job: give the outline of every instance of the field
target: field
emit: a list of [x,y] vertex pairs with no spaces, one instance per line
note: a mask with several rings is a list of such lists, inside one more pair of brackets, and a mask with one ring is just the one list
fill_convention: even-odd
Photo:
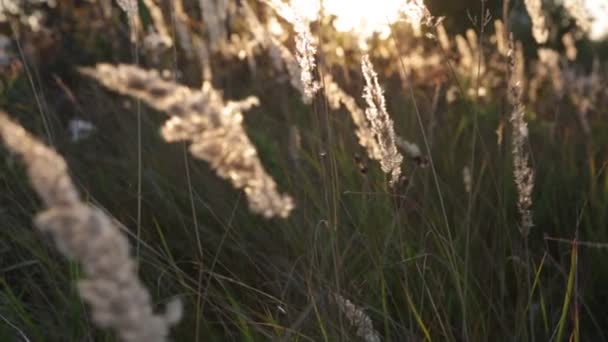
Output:
[[247,0],[58,0],[0,1],[0,341],[608,341],[608,90],[608,40],[599,38],[583,1],[472,1],[453,2],[411,0],[378,2],[377,8],[328,0],[323,11],[310,5],[315,1]]

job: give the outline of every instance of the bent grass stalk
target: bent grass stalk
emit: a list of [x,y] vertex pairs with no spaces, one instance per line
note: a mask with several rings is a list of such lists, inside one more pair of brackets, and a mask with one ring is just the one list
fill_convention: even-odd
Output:
[[166,342],[170,327],[179,321],[181,314],[181,304],[175,301],[169,304],[165,315],[154,314],[150,295],[138,277],[136,261],[131,258],[128,240],[120,231],[114,221],[101,210],[83,202],[68,173],[68,168],[64,159],[54,151],[37,140],[18,124],[9,119],[8,115],[0,112],[0,136],[7,148],[21,158],[26,167],[30,183],[42,200],[45,209],[36,215],[34,223],[40,232],[49,234],[53,239],[58,250],[66,257],[79,262],[83,269],[83,278],[77,282],[80,295],[90,307],[93,321],[98,327],[114,330],[122,341],[135,342]]
[[220,93],[207,82],[203,84],[202,90],[192,89],[164,79],[155,71],[148,71],[132,65],[120,65],[100,64],[93,68],[80,68],[81,73],[95,79],[109,89],[141,100],[157,110],[165,112],[172,117],[164,123],[161,133],[167,142],[186,141],[190,143],[190,152],[195,157],[209,162],[219,176],[230,181],[235,188],[244,190],[251,210],[267,218],[276,217],[287,218],[294,207],[293,199],[289,196],[280,194],[277,189],[277,184],[265,171],[255,148],[249,139],[242,124],[243,118],[242,112],[259,104],[259,100],[253,96],[238,102],[229,101],[225,103]]

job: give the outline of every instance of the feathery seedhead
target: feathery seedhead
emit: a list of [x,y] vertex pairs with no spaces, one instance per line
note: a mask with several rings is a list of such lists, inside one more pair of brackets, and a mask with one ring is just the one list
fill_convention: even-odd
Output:
[[400,10],[404,15],[406,19],[413,27],[418,28],[423,25],[428,24],[431,17],[431,15],[429,11],[425,5],[423,0],[406,0],[400,9]]
[[368,55],[364,55],[362,59],[362,70],[366,85],[365,84],[363,96],[368,106],[365,112],[372,131],[375,137],[379,147],[381,168],[387,174],[391,175],[390,185],[394,187],[401,175],[401,166],[403,159],[396,146],[393,122],[387,111],[383,89],[379,85],[377,74],[374,69]]
[[245,192],[251,210],[266,217],[288,217],[294,206],[292,198],[278,193],[277,185],[264,169],[259,159],[255,148],[249,139],[243,127],[243,112],[259,104],[259,100],[253,96],[241,101],[231,101],[225,102],[221,94],[206,81],[200,90],[186,87],[164,79],[155,71],[148,71],[135,66],[100,64],[95,68],[80,68],[82,73],[94,78],[106,87],[119,93],[139,99],[156,109],[167,113],[170,117],[161,130],[162,135],[167,142],[189,141],[191,154],[197,158],[207,161],[219,176],[230,181],[234,187]]
[[509,69],[511,76],[509,83],[509,99],[513,108],[510,119],[512,126],[512,142],[513,168],[514,178],[518,193],[518,199],[517,206],[521,217],[520,230],[521,234],[526,238],[529,234],[530,229],[534,226],[531,209],[532,205],[532,193],[534,185],[534,171],[529,165],[529,156],[526,150],[526,144],[528,137],[528,127],[525,118],[525,106],[523,105],[521,80],[517,71],[518,65],[512,35],[509,42],[509,50],[508,54],[509,62]]
[[380,149],[369,123],[366,118],[364,110],[359,107],[355,99],[344,91],[333,79],[331,75],[328,74],[324,76],[325,92],[324,92],[331,108],[335,110],[339,109],[342,104],[349,113],[356,127],[356,134],[359,140],[359,144],[365,148],[370,159],[379,160],[381,159]]
[[542,0],[525,0],[524,2],[528,13],[531,19],[532,23],[532,30],[533,36],[537,43],[542,44],[546,43],[548,39],[549,35],[549,30],[547,26],[547,19],[543,11],[542,6]]
[[120,8],[129,16],[136,16],[138,13],[138,1],[136,0],[116,0]]
[[60,155],[37,140],[5,114],[0,112],[0,137],[8,148],[22,158],[26,167],[31,184],[44,202],[45,210],[35,216],[34,224],[42,232],[47,233],[52,237],[59,251],[65,256],[80,263],[83,270],[83,278],[78,281],[78,289],[81,296],[90,307],[93,320],[99,327],[114,330],[123,341],[134,342],[166,342],[170,326],[176,323],[181,315],[179,304],[175,303],[170,305],[170,315],[154,315],[150,295],[137,277],[135,260],[131,259],[128,241],[110,217],[100,210],[83,203],[69,175],[65,161]]
[[304,86],[304,96],[305,102],[310,102],[321,87],[319,83],[315,80],[314,71],[316,65],[315,56],[317,50],[315,40],[310,31],[308,22],[307,22],[302,18],[296,15],[294,23],[294,29],[296,33],[296,58],[301,70],[301,80]]
[[338,294],[334,294],[333,298],[339,310],[346,318],[350,325],[356,329],[356,335],[366,342],[381,342],[380,334],[374,329],[373,324],[370,318],[363,309],[358,307],[349,300]]

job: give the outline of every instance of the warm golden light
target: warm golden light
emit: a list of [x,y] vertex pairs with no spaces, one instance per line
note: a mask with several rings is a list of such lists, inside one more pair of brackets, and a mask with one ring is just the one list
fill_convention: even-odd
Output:
[[605,39],[608,35],[608,21],[605,20],[608,16],[608,2],[605,0],[586,0],[586,6],[588,11],[591,15],[593,21],[591,31],[589,34],[591,40],[598,40]]
[[[336,15],[335,28],[341,32],[351,32],[360,37],[362,42],[376,32],[383,38],[388,37],[390,31],[387,23],[392,23],[405,16],[414,20],[423,15],[423,0],[382,0],[380,5],[378,1],[362,0],[322,0],[323,10],[326,15]],[[604,0],[584,0],[585,6],[592,19],[592,26],[589,35],[590,39],[595,40],[605,39],[608,35],[608,21],[604,20],[608,15],[608,2]],[[291,0],[292,6],[297,9],[298,13],[304,17],[313,21],[317,19],[320,11],[321,0]],[[413,27],[417,25],[416,21],[412,23]]]
[[[388,37],[390,32],[388,24],[396,21],[403,15],[403,11],[423,2],[420,0],[382,0],[380,5],[377,1],[361,0],[322,0],[323,10],[326,15],[332,15],[336,16],[335,27],[338,31],[345,32],[351,32],[357,35],[363,39],[369,38],[372,34],[377,33],[382,37]],[[319,0],[292,0],[291,3],[293,7],[297,9],[300,14],[311,20],[317,20],[321,4]]]

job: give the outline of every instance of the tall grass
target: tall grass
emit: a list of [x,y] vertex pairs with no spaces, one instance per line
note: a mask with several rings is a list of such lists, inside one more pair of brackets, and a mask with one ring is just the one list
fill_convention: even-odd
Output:
[[[606,64],[584,39],[585,17],[573,0],[558,8],[540,1],[508,2],[501,22],[492,2],[477,1],[464,21],[475,28],[457,31],[456,17],[427,9],[423,1],[404,1],[402,20],[390,24],[384,35],[363,38],[340,31],[334,17],[311,18],[285,1],[118,1],[127,14],[108,1],[24,5],[6,18],[21,53],[7,49],[0,92],[0,106],[14,117],[0,116],[0,133],[26,165],[25,173],[12,152],[0,151],[0,340],[166,340],[184,341],[359,341],[606,340],[605,267],[608,215],[607,138],[603,112],[607,107]],[[86,138],[72,142],[66,128],[72,119],[85,120],[97,128]],[[51,137],[54,150],[43,145],[33,136]],[[557,16],[574,19],[570,26],[560,28]],[[184,305],[181,321],[174,301],[176,295]],[[138,246],[138,258],[132,261],[129,245]],[[167,314],[154,314],[156,307],[168,304]],[[38,101],[43,93],[48,102],[46,110]],[[36,32],[34,19],[45,28]],[[39,73],[39,85],[30,81]]]

